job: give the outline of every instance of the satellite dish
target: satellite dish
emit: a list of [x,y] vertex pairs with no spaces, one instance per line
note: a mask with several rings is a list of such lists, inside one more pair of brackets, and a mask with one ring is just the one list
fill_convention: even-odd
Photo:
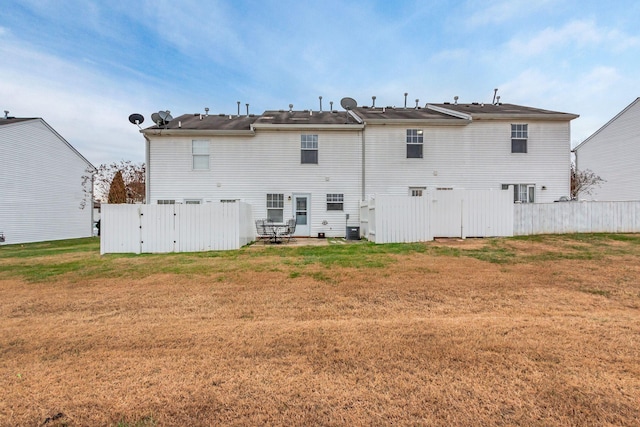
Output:
[[357,107],[357,103],[355,99],[348,97],[344,97],[346,98],[342,98],[340,102],[342,107],[346,110],[350,110],[356,107]]
[[158,114],[161,120],[165,123],[167,123],[174,119],[173,118],[170,114],[169,111],[159,111]]
[[130,123],[137,125],[138,125],[144,122],[144,118],[141,114],[135,113],[134,113],[130,115],[128,119]]
[[159,115],[158,113],[153,113],[151,116],[151,118],[155,124],[158,124],[163,121],[162,120]]

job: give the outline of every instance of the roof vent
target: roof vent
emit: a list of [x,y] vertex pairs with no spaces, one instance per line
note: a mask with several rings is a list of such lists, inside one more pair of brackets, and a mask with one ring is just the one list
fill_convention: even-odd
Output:
[[205,116],[208,116],[209,114],[209,108],[207,107],[204,108],[205,112]]
[[289,104],[289,113],[293,113],[293,104]]
[[458,98],[458,96],[454,96],[454,105],[457,105],[458,103],[459,96]]
[[9,115],[9,110],[4,110],[4,115],[5,113],[4,119],[8,119]]
[[246,105],[246,111],[247,113],[246,114],[248,118],[249,114],[249,103],[244,104]]
[[416,99],[415,102],[416,104],[415,109],[418,109],[419,108],[418,103],[419,105],[419,99]]
[[404,94],[404,107],[406,110],[407,106],[407,98],[408,94],[406,91]]
[[375,108],[375,104],[376,96],[372,96],[372,108]]
[[322,113],[322,96],[319,96],[319,101],[320,107],[319,112]]
[[241,102],[239,101],[237,101],[237,115],[239,118],[240,114],[240,106]]
[[330,111],[333,112],[333,101],[330,101]]

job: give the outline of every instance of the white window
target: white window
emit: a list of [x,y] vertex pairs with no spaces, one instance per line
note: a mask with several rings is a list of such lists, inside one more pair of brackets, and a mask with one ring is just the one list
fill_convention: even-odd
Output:
[[318,164],[318,135],[310,134],[312,135],[307,135],[303,134],[301,137],[301,164]]
[[161,205],[164,204],[171,204],[171,205],[175,204],[175,200],[161,199],[163,200],[157,200],[157,204]]
[[527,153],[528,128],[528,124],[511,124],[511,153]]
[[426,187],[409,187],[409,195],[413,197],[422,197],[424,192],[426,189]]
[[267,194],[266,204],[267,210],[267,219],[273,222],[279,223],[283,223],[284,198],[284,194]]
[[193,170],[209,170],[210,166],[209,161],[209,140],[192,140],[192,152],[193,162],[192,164]]
[[341,194],[331,193],[333,194],[327,194],[326,196],[327,206],[327,210],[330,211],[342,211],[343,209],[344,200],[344,196],[345,195]]
[[406,129],[407,158],[423,158],[423,129]]
[[535,203],[535,185],[531,184],[514,184],[514,202],[527,203]]

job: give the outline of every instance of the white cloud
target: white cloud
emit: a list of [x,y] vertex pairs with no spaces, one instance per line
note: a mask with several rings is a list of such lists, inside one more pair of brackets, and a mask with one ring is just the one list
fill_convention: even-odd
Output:
[[530,38],[527,39],[519,38],[511,40],[508,44],[511,51],[520,55],[527,55],[531,56],[543,54],[551,50],[566,46],[583,49],[586,48],[596,48],[606,44],[611,50],[623,50],[640,44],[638,38],[626,35],[617,30],[612,30],[598,27],[594,21],[572,21],[559,28],[546,28]]
[[499,24],[520,19],[525,12],[529,16],[536,11],[544,8],[553,2],[553,0],[539,0],[535,1],[525,0],[503,0],[485,1],[479,2],[472,0],[466,5],[474,10],[466,20],[466,25],[471,27],[484,26],[494,24]]

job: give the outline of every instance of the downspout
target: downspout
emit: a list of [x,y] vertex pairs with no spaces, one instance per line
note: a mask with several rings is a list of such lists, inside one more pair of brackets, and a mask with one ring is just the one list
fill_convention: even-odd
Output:
[[365,201],[366,181],[366,158],[365,156],[366,152],[365,148],[366,146],[365,142],[366,140],[365,136],[366,122],[364,122],[363,125],[361,137],[361,164],[362,162],[361,169],[361,201]]

